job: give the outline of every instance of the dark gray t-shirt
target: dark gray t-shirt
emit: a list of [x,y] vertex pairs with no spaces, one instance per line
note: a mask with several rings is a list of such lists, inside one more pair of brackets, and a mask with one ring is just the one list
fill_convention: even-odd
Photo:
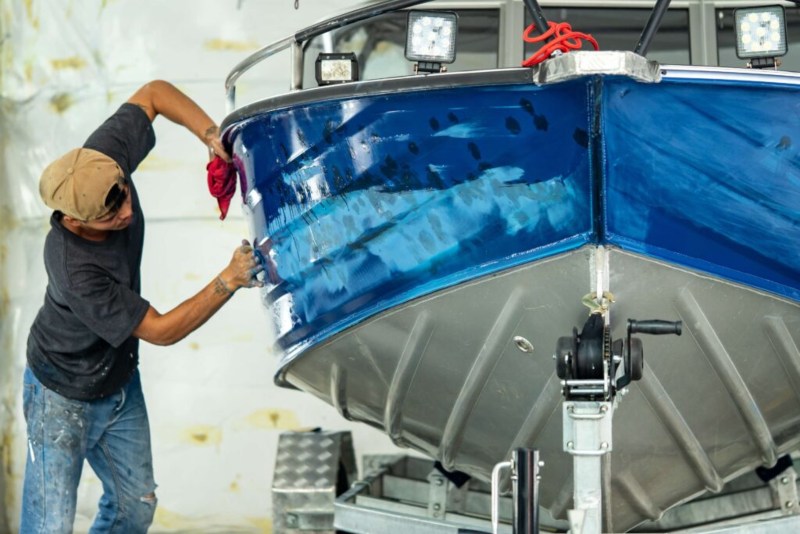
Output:
[[125,103],[91,135],[83,146],[106,154],[117,162],[129,181],[134,219],[130,226],[123,230],[110,232],[106,240],[97,243],[80,237],[61,226],[61,213],[55,212],[50,220],[51,228],[45,240],[44,258],[48,279],[44,303],[32,325],[28,340],[27,359],[29,367],[42,384],[66,397],[81,400],[100,398],[114,393],[128,381],[138,364],[138,339],[131,336],[149,308],[149,303],[140,296],[140,270],[144,233],[144,220],[137,193],[130,175],[155,145],[155,136],[150,120],[143,110],[134,105]]

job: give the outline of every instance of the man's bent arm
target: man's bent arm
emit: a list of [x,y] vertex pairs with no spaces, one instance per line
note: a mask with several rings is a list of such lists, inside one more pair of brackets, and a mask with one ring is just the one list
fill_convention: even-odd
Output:
[[262,285],[254,277],[264,269],[254,259],[252,248],[248,245],[243,245],[237,249],[229,265],[211,282],[198,293],[163,315],[151,306],[143,319],[133,332],[133,336],[156,345],[170,345],[176,343],[201,326],[227,302],[236,290],[242,287],[252,287]]
[[144,85],[129,98],[128,103],[135,104],[144,110],[152,122],[159,114],[174,122],[187,128],[216,154],[229,162],[230,158],[224,149],[221,142],[217,125],[199,105],[169,82],[161,80],[155,80]]

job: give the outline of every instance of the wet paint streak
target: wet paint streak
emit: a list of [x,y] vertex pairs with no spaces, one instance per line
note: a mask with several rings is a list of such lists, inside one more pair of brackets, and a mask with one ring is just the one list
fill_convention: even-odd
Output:
[[[557,93],[528,85],[497,88],[453,89],[311,104],[264,115],[235,128],[231,138],[246,190],[257,189],[263,201],[249,218],[258,242],[269,243],[262,253],[272,268],[266,301],[271,308],[281,346],[286,349],[321,340],[352,323],[402,301],[523,262],[543,254],[574,248],[592,239],[588,147],[573,140],[575,130],[589,131],[587,84],[563,83]],[[536,128],[524,106],[517,105],[522,95],[541,109],[558,109],[562,122],[545,130]]]

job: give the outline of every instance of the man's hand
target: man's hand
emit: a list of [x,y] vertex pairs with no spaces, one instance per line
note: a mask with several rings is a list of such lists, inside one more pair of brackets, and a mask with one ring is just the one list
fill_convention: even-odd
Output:
[[260,287],[265,284],[256,277],[264,270],[248,241],[243,240],[242,245],[236,249],[228,266],[211,282],[197,294],[163,315],[151,306],[142,320],[133,333],[135,337],[157,345],[170,345],[179,341],[202,325],[228,301],[236,290],[242,287]]
[[219,128],[215,125],[211,125],[204,133],[204,139],[209,151],[209,160],[213,159],[216,154],[227,162],[231,162],[231,157],[225,150],[222,142],[219,136]]
[[228,266],[219,274],[219,279],[223,284],[225,289],[231,294],[241,287],[263,287],[264,283],[256,277],[264,270],[253,250],[253,248],[247,240],[243,240],[241,245],[235,250],[232,258]]

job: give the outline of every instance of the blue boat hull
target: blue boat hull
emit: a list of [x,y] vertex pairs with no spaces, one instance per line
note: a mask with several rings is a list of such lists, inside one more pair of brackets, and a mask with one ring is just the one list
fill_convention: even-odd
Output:
[[[275,264],[268,299],[274,302],[291,293],[291,325],[278,323],[279,346],[291,355],[308,344],[317,343],[363,319],[430,292],[593,241],[588,121],[589,93],[585,83],[575,81],[557,91],[536,90],[531,84],[447,89],[314,102],[258,116],[233,127],[230,135],[249,192],[256,189],[261,200],[253,216],[256,241],[269,243],[262,250]],[[557,120],[536,110],[559,110]]]
[[[537,84],[541,71],[521,69],[372,82],[304,91],[244,107],[224,121],[225,139],[233,146],[253,235],[269,269],[263,304],[270,310],[282,359],[276,382],[310,392],[335,406],[343,416],[381,428],[398,444],[412,447],[482,479],[517,446],[538,447],[547,459],[541,502],[556,517],[563,516],[571,497],[570,460],[561,450],[560,386],[550,357],[558,339],[587,318],[580,299],[602,286],[615,294],[613,337],[623,337],[625,318],[683,319],[688,333],[677,340],[647,340],[645,377],[622,402],[615,421],[614,476],[607,487],[614,528],[627,529],[705,490],[718,491],[726,480],[764,463],[768,465],[800,443],[800,213],[798,77],[691,68],[657,70],[649,81],[616,74],[574,75],[558,83]],[[519,334],[534,342],[534,357],[522,355],[511,340]]]

